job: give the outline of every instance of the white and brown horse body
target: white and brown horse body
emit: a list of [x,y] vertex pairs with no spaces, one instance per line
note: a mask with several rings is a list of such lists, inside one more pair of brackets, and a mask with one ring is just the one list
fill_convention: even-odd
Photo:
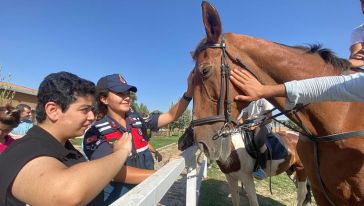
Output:
[[[221,22],[217,12],[209,3],[203,2],[203,17],[207,37],[200,42],[193,57],[196,63],[194,70],[194,97],[193,120],[199,119],[219,114],[218,101],[221,95],[227,96],[221,93],[221,68],[223,53],[221,48],[205,47],[211,45],[221,44],[223,38],[229,55],[225,62],[232,68],[241,69],[249,69],[258,79],[262,84],[279,84],[289,81],[321,76],[340,75],[346,69],[350,68],[350,63],[336,57],[326,50],[321,50],[317,47],[309,48],[291,47],[252,37],[230,33],[222,34]],[[318,144],[319,169],[326,192],[335,205],[364,205],[364,144],[363,137],[359,137],[337,141]],[[317,137],[345,132],[362,130],[364,126],[364,104],[353,102],[324,102],[320,103],[313,103],[298,111],[297,116],[287,115],[296,123],[304,125],[311,134]],[[231,138],[214,138],[224,125],[224,121],[195,126],[194,131],[194,138],[204,152],[212,159],[225,161],[230,152]],[[311,183],[314,196],[318,205],[331,205],[325,196],[316,177],[312,142],[300,141],[296,147]],[[234,102],[232,98],[240,92],[229,82],[230,88],[228,94],[232,103],[229,107],[226,103],[225,108],[231,107],[231,116],[236,118],[240,110],[246,106],[249,102]],[[285,98],[270,98],[269,101],[280,110],[284,110]],[[244,67],[238,63],[243,61]]]
[[[254,179],[252,175],[254,167],[255,161],[247,152],[244,141],[244,133],[233,133],[231,137],[233,148],[234,146],[232,153],[225,162],[217,162],[220,168],[226,176],[232,196],[232,201],[234,206],[239,205],[239,189],[238,184],[239,180],[243,184],[248,197],[249,203],[252,206],[259,206],[255,188]],[[305,199],[310,197],[306,188],[307,178],[303,166],[298,157],[298,155],[295,149],[298,139],[298,134],[291,132],[279,132],[279,139],[288,151],[288,155],[283,159],[268,161],[266,167],[265,171],[268,176],[274,176],[285,172],[289,175],[294,171],[296,172],[297,182],[297,206],[301,206],[304,202],[306,203],[311,199]]]

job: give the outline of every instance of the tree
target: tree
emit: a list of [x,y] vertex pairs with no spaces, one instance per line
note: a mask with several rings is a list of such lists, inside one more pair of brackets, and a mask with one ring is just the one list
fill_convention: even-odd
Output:
[[0,66],[0,101],[0,105],[4,105],[7,103],[12,102],[10,101],[14,98],[15,92],[16,91],[13,91],[11,84],[10,86],[11,75],[3,76],[2,73],[2,67]]
[[188,127],[191,121],[191,110],[190,110],[187,108],[183,114],[175,121],[171,123],[170,124],[170,129],[178,128],[179,129],[183,129]]
[[141,103],[139,103],[141,104],[137,106],[136,109],[139,114],[143,117],[147,117],[149,114],[150,113],[149,110],[145,104]]
[[302,130],[301,129],[298,125],[291,120],[287,120],[289,121],[286,121],[286,124],[292,128],[297,130],[298,131]]
[[130,97],[132,105],[136,106],[133,104],[137,104],[136,101],[137,101],[137,97],[136,93],[132,92],[130,92]]
[[132,92],[130,94],[131,105],[132,104],[134,109],[143,117],[144,117],[148,116],[150,112],[149,111],[149,110],[146,105],[142,103],[139,104],[135,101],[137,101],[137,97],[136,93]]
[[190,109],[188,107],[179,119],[180,122],[181,120],[181,128],[179,129],[184,129],[188,127],[189,127],[190,123],[192,119],[192,113]]

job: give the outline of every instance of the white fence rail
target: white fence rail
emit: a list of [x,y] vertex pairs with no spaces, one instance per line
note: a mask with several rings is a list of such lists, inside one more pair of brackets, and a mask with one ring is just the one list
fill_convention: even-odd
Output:
[[197,167],[196,156],[197,146],[192,146],[185,150],[182,154],[183,158],[171,161],[160,169],[155,173],[151,176],[135,187],[130,191],[110,205],[115,206],[153,206],[157,205],[185,168],[187,169],[186,196],[186,206],[194,206],[198,204],[199,191],[202,178],[207,176],[207,160],[205,156],[203,160],[199,166],[199,171],[198,175],[196,167]]

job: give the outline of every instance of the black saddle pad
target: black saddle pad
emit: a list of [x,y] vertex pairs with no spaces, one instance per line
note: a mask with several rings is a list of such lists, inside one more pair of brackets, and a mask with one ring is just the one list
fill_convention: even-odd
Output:
[[279,135],[275,133],[272,133],[268,135],[266,139],[266,145],[269,149],[271,152],[272,156],[272,160],[277,160],[286,158],[288,154],[288,152],[284,145],[279,141],[278,137]]
[[[265,143],[268,149],[272,155],[273,156],[268,158],[274,160],[284,159],[288,154],[288,152],[284,145],[279,141],[278,137],[279,135],[275,133],[271,133],[266,137],[266,141]],[[248,153],[252,158],[257,159],[258,152],[256,147],[254,145],[253,140],[254,136],[252,131],[246,130],[245,133],[244,144],[245,142],[245,147]]]

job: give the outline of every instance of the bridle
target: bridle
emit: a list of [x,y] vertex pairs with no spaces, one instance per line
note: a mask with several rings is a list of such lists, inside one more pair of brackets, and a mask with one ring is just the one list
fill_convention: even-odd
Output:
[[[226,45],[224,41],[224,36],[221,37],[221,42],[216,44],[206,44],[197,50],[198,53],[208,48],[216,48],[222,50],[221,61],[221,82],[220,95],[218,103],[218,115],[206,117],[194,120],[191,123],[192,128],[198,126],[211,123],[220,122],[224,122],[223,128],[218,131],[217,138],[228,135],[235,130],[240,126],[232,119],[231,114],[231,102],[229,99],[229,84],[230,68],[226,60],[228,56],[228,58],[234,63],[238,65],[249,72],[257,79],[257,75],[238,58],[233,57],[226,49]],[[324,142],[332,142],[346,139],[351,138],[360,138],[364,136],[364,130],[355,131],[333,134],[319,137],[311,135],[307,128],[301,123],[300,128],[307,132],[297,131],[301,134],[300,137],[303,141],[308,141],[313,143],[314,149],[314,165],[315,175],[318,181],[319,186],[321,191],[326,199],[331,205],[335,206],[335,204],[328,195],[320,173],[320,168],[318,148],[318,144]],[[284,112],[278,115],[294,112],[295,116],[298,109],[305,107],[302,105],[289,111]],[[233,129],[228,127],[233,124]],[[226,104],[226,110],[223,109]],[[223,94],[225,94],[225,98],[223,98]]]
[[228,55],[229,55],[226,50],[226,45],[222,36],[221,42],[216,44],[206,44],[200,48],[197,52],[201,52],[208,48],[216,48],[222,50],[221,61],[221,80],[220,95],[218,101],[218,111],[217,115],[202,118],[191,121],[191,126],[193,127],[211,123],[224,122],[222,129],[218,133],[218,137],[222,136],[229,128],[232,124],[234,126],[238,124],[233,120],[231,114],[231,102],[229,98],[229,84],[230,68],[226,60]]
[[218,131],[218,137],[225,133],[229,131],[229,127],[233,125],[233,127],[238,125],[236,121],[232,118],[231,113],[231,102],[229,98],[229,91],[230,87],[229,85],[230,67],[227,61],[227,57],[234,63],[238,65],[249,72],[258,79],[254,72],[248,67],[238,58],[233,57],[226,49],[226,45],[225,43],[224,36],[222,35],[220,43],[212,44],[206,44],[200,47],[196,52],[199,53],[208,48],[218,49],[222,49],[221,62],[221,81],[220,94],[218,102],[218,114],[213,116],[206,117],[194,120],[191,122],[191,126],[193,127],[211,123],[220,122],[224,122],[222,129]]

